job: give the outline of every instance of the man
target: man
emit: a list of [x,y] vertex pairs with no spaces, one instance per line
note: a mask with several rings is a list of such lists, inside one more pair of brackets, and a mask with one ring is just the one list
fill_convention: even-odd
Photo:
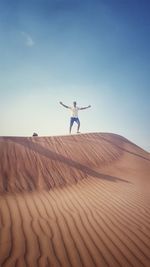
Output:
[[91,107],[91,105],[90,105],[86,107],[80,107],[82,108],[77,107],[77,104],[74,100],[73,105],[72,107],[66,105],[61,102],[60,103],[62,106],[71,110],[71,114],[70,123],[69,133],[71,134],[72,127],[74,123],[75,122],[76,122],[78,126],[77,129],[77,133],[79,133],[80,125],[80,121],[78,117],[78,110],[83,110]]

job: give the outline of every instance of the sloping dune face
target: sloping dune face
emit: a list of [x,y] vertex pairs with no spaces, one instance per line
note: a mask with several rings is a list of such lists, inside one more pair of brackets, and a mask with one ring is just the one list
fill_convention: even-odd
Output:
[[[84,178],[88,175],[94,176],[100,175],[94,170],[119,158],[122,153],[122,151],[112,143],[109,143],[104,139],[98,135],[89,134],[85,135],[43,138],[41,137],[26,138],[18,137],[9,137],[1,138],[0,143],[0,173],[1,177],[0,192],[14,192],[31,191],[39,189],[44,189],[48,190],[51,188],[77,182],[79,180]],[[121,140],[117,140],[121,145]]]
[[49,266],[58,267],[103,267],[108,266],[116,267],[122,266],[126,267],[130,266],[135,267],[150,266],[150,155],[123,137],[113,134],[92,133],[57,137],[0,137],[0,266],[11,267],[15,266],[20,267],[45,267]]

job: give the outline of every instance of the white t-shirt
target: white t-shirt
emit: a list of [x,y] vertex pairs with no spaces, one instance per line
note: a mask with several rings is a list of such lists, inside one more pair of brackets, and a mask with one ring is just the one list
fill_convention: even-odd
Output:
[[69,108],[71,112],[71,117],[79,118],[78,117],[78,110],[80,110],[80,108],[78,107],[76,107],[72,106],[74,107],[69,107]]

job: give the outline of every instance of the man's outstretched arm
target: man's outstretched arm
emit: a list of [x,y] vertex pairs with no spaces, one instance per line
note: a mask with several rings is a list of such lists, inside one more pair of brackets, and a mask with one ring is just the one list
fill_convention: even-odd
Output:
[[70,107],[64,104],[60,101],[59,103],[66,108],[68,108]]
[[91,105],[90,105],[86,107],[81,107],[80,110],[83,110],[91,107]]

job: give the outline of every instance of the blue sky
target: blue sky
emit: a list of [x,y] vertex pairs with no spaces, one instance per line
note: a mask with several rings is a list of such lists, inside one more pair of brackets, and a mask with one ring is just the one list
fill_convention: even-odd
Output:
[[[150,99],[150,15],[150,0],[47,0],[0,0],[0,135],[31,136],[34,131],[41,135],[55,135],[68,134],[69,112],[58,104],[60,100],[69,105],[76,99],[79,106],[93,105],[91,109],[80,112],[81,132],[113,132],[124,136],[150,152]],[[76,130],[74,126],[73,133]]]

